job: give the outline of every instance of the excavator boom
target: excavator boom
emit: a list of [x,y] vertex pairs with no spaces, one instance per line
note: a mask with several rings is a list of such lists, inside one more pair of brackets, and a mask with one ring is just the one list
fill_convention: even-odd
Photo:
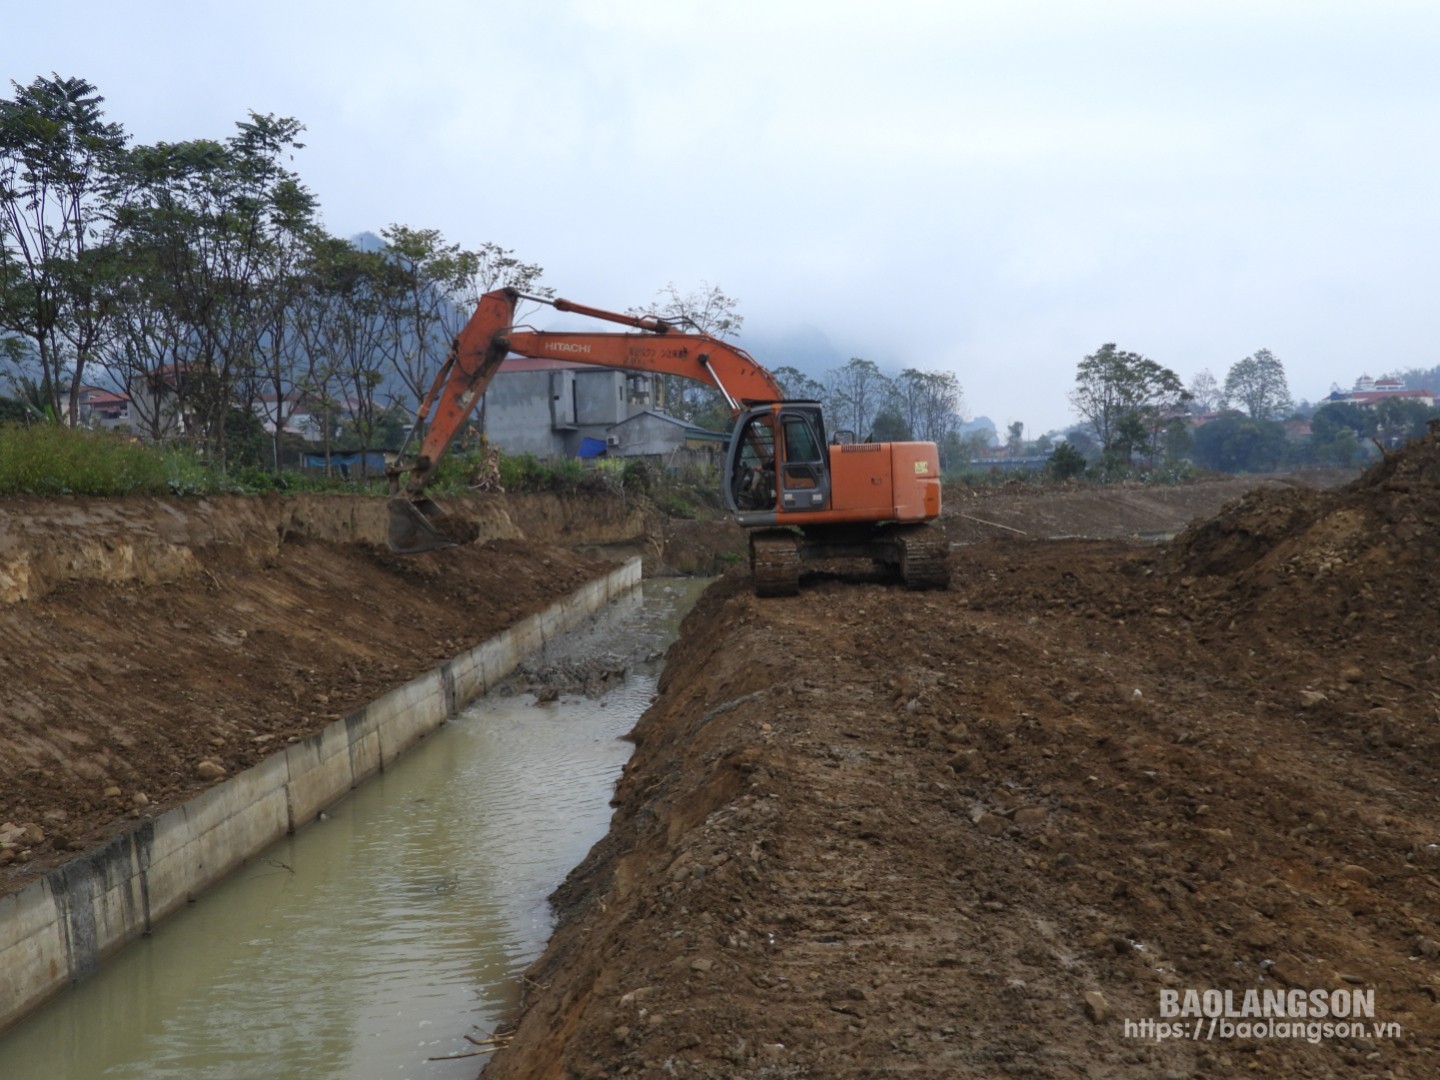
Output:
[[[509,354],[684,377],[718,388],[737,421],[726,458],[724,496],[740,524],[749,529],[758,590],[779,595],[797,589],[803,559],[859,555],[896,566],[912,587],[942,587],[949,578],[942,546],[927,523],[939,514],[940,476],[934,443],[828,444],[819,403],[787,401],[775,378],[742,349],[706,334],[682,331],[664,319],[605,311],[564,300],[527,297],[510,288],[486,293],[455,341],[419,408],[415,430],[424,430],[423,441],[412,463],[399,462],[387,470],[391,483],[389,544],[393,551],[409,554],[453,545],[436,525],[443,513],[425,494],[439,462]],[[623,332],[540,331],[514,325],[519,301],[532,300],[568,312],[629,327]]]
[[[412,465],[396,464],[389,472],[391,483],[389,546],[398,553],[414,553],[453,545],[434,525],[441,511],[424,495],[440,459],[475,408],[508,354],[681,376],[717,387],[734,411],[742,402],[776,400],[783,394],[772,376],[743,350],[707,335],[677,332],[672,324],[658,318],[611,312],[563,300],[524,296],[508,287],[485,294],[455,340],[418,410],[416,430],[425,429],[424,439]],[[516,328],[513,321],[520,300],[551,304],[555,309],[632,327],[636,332],[568,333]],[[398,478],[408,471],[409,477],[401,492]]]

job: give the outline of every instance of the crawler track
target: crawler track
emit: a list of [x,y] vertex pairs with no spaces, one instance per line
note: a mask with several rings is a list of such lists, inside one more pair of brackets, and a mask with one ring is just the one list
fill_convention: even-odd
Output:
[[896,542],[900,552],[900,574],[907,588],[915,590],[947,588],[950,580],[949,543],[941,530],[931,525],[901,526],[896,529]]
[[764,597],[791,596],[799,593],[801,560],[797,535],[785,530],[765,530],[752,534],[750,541],[751,568],[756,595]]

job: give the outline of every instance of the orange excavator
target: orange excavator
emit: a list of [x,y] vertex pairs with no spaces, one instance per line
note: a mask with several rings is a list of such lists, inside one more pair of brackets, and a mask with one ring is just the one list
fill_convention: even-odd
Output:
[[[486,293],[453,345],[418,410],[416,428],[426,433],[412,463],[404,457],[390,468],[389,545],[393,552],[412,553],[452,546],[436,523],[444,512],[425,494],[437,465],[508,355],[552,359],[604,367],[687,377],[718,388],[735,416],[723,473],[723,496],[739,524],[749,530],[750,561],[756,592],[764,597],[798,593],[802,565],[810,560],[860,557],[894,570],[910,589],[945,588],[949,580],[948,544],[933,521],[940,513],[941,483],[936,445],[924,442],[862,443],[843,432],[829,438],[818,401],[785,400],[776,379],[740,348],[657,317],[614,313],[564,300],[525,296],[512,288]],[[522,299],[631,328],[628,332],[540,331],[514,325],[516,307]]]

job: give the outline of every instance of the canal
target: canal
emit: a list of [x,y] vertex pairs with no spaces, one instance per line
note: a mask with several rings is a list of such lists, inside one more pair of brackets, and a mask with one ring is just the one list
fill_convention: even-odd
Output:
[[552,927],[546,898],[608,828],[612,790],[631,748],[623,738],[653,698],[661,655],[706,581],[655,578],[531,660],[516,684],[481,699],[394,765],[329,809],[324,819],[280,843],[0,1039],[0,1077],[11,1080],[288,1077],[297,1080],[448,1080],[473,1077],[485,1060],[478,1045],[518,1002],[518,975],[540,954]]

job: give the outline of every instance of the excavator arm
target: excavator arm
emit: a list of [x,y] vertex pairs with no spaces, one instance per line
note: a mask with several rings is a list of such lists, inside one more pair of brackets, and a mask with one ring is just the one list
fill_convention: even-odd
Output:
[[[680,332],[673,324],[654,317],[619,314],[558,299],[528,297],[508,288],[486,293],[453,344],[418,410],[415,431],[424,430],[423,441],[412,463],[401,459],[387,471],[391,484],[389,545],[395,552],[410,553],[451,546],[434,525],[440,510],[425,494],[438,464],[484,394],[507,355],[513,355],[680,376],[716,387],[735,413],[748,403],[780,400],[784,395],[772,375],[741,349],[705,334]],[[515,311],[521,299],[550,304],[554,309],[632,327],[632,332],[546,332],[514,326]],[[408,473],[402,491],[399,478]]]

